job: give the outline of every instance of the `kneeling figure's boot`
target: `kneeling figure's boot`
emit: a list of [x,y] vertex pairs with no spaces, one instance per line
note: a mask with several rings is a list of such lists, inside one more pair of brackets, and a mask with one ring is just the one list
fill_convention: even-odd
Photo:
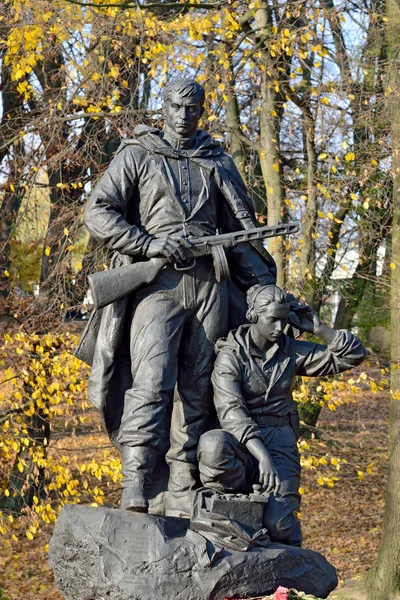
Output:
[[151,484],[155,460],[155,453],[153,449],[140,446],[132,447],[128,446],[124,446],[122,452],[122,470],[123,476],[122,485],[123,489],[120,508],[137,512],[148,513],[148,492]]

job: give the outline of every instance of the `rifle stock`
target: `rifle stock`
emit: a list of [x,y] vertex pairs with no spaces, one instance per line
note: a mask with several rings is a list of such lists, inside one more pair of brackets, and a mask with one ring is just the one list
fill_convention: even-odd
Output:
[[91,274],[87,277],[89,287],[95,308],[99,309],[135,291],[144,285],[149,284],[153,281],[160,271],[168,262],[166,258],[153,258],[145,262],[140,262]]

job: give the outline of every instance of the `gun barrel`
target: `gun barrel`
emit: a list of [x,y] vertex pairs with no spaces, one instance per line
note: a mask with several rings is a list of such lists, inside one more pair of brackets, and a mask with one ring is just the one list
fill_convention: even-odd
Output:
[[196,247],[214,246],[215,245],[227,247],[234,246],[240,243],[266,239],[283,235],[290,235],[298,232],[301,224],[297,221],[291,221],[291,222],[268,226],[264,226],[256,228],[238,231],[230,233],[220,234],[213,236],[206,236],[190,239],[194,252],[196,251]]

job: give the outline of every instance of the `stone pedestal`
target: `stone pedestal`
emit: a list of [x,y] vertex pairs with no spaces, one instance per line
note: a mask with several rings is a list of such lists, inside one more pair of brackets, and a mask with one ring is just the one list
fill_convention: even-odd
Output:
[[54,572],[57,585],[67,600],[177,600],[220,600],[231,597],[254,597],[270,594],[280,585],[294,588],[324,598],[337,586],[336,571],[321,554],[312,551],[273,543],[266,548],[255,548],[245,552],[232,552],[216,546],[199,534],[190,530],[189,520],[134,513],[120,510],[70,505],[63,508],[57,521],[49,549],[49,559]]

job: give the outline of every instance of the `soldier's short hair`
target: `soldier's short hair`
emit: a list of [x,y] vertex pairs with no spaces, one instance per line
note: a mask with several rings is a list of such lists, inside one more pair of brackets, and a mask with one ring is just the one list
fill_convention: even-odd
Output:
[[256,323],[258,319],[258,314],[266,309],[268,305],[274,302],[281,304],[290,304],[290,297],[282,290],[278,286],[272,285],[265,285],[263,286],[258,284],[250,288],[247,293],[247,298],[248,310],[245,317],[252,323]]
[[168,103],[171,96],[173,92],[179,93],[182,97],[188,97],[195,96],[199,102],[202,107],[205,101],[205,91],[203,87],[193,79],[183,78],[176,78],[168,83],[165,88],[163,102],[164,100],[164,106]]

